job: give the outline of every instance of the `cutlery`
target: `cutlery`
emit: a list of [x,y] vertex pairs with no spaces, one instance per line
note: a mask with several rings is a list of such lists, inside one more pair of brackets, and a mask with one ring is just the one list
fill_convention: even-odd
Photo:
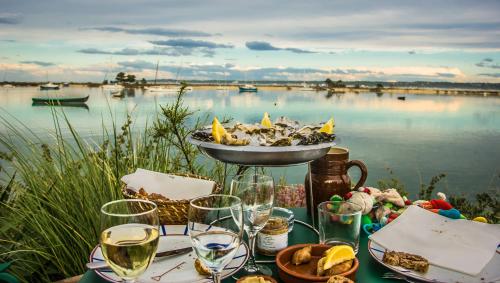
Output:
[[[172,250],[161,252],[156,253],[155,257],[155,261],[157,259],[171,257],[179,255],[185,254],[192,251],[192,247],[186,247],[188,248],[183,248]],[[104,268],[108,268],[109,266],[106,261],[98,261],[94,262],[90,262],[86,264],[86,267],[91,270],[99,269]]]
[[388,273],[384,273],[381,278],[387,279],[404,280],[405,282],[412,283],[417,283],[417,281],[413,281],[409,279],[406,276],[399,274],[391,272],[386,272]]

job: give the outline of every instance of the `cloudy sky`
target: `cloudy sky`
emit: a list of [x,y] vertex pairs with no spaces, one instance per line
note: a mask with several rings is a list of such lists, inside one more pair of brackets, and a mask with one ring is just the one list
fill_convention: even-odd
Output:
[[157,77],[167,79],[292,80],[323,80],[327,78],[349,80],[414,81],[418,80],[468,82],[500,82],[500,1],[371,1],[283,1],[260,0],[242,1],[88,0],[46,1],[34,0],[0,0],[0,80],[45,80],[98,81],[113,77],[120,69],[135,74],[140,78],[153,79],[157,61],[160,71]]

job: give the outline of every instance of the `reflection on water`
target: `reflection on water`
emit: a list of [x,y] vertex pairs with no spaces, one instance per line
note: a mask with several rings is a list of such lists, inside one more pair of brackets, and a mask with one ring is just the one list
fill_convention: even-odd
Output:
[[[351,148],[351,158],[364,160],[369,167],[368,185],[376,185],[376,180],[388,177],[386,167],[392,168],[395,175],[401,178],[411,192],[417,192],[421,178],[425,183],[434,175],[441,172],[448,173],[447,181],[439,190],[483,191],[492,186],[500,187],[499,180],[492,178],[500,173],[500,99],[489,97],[466,97],[415,95],[404,94],[406,101],[398,100],[403,94],[302,92],[286,91],[260,91],[256,93],[221,92],[205,90],[197,90],[186,94],[184,104],[198,110],[200,115],[233,117],[236,121],[249,122],[259,122],[264,112],[269,112],[272,118],[285,115],[305,123],[323,122],[334,116],[336,123],[336,132],[341,137],[342,145]],[[135,119],[134,129],[141,129],[148,119],[152,119],[159,107],[174,100],[175,94],[148,93],[140,89],[126,89],[123,98],[112,99],[110,94],[103,93],[101,88],[69,87],[54,92],[60,95],[83,96],[90,95],[87,109],[65,107],[61,108],[83,136],[100,135],[101,123],[110,126],[112,121],[110,109],[118,124],[123,123],[127,112],[131,112]],[[37,88],[16,88],[7,90],[0,89],[0,104],[2,108],[12,114],[39,134],[47,134],[45,129],[52,128],[50,107],[31,107],[31,97],[43,95]],[[288,180],[295,183],[303,181],[305,167],[300,166],[272,171],[277,175],[286,173]],[[0,125],[0,131],[6,130]],[[352,175],[359,174],[353,170]]]

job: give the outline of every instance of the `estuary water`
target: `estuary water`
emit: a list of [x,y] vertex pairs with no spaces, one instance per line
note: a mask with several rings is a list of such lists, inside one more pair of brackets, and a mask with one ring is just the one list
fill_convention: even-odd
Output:
[[[429,183],[431,176],[446,172],[447,176],[438,186],[439,191],[465,193],[470,195],[490,189],[500,190],[500,98],[492,97],[439,96],[431,95],[404,95],[407,100],[397,100],[397,94],[355,93],[336,94],[329,96],[324,92],[261,90],[257,93],[238,93],[235,89],[226,92],[196,89],[186,95],[184,103],[201,115],[233,117],[236,121],[251,123],[259,122],[266,111],[274,118],[283,115],[305,123],[319,123],[334,117],[340,146],[349,148],[352,159],[364,160],[368,168],[368,179],[366,185],[376,186],[377,180],[391,178],[389,170],[406,185],[407,190],[413,195],[417,193],[421,183]],[[118,125],[122,124],[128,111],[133,114],[135,129],[140,129],[155,116],[160,106],[175,100],[175,94],[154,94],[137,89],[127,91],[123,98],[114,98],[100,88],[92,88],[72,86],[56,91],[41,91],[33,87],[21,87],[10,89],[0,89],[1,117],[11,115],[22,122],[39,135],[46,135],[53,126],[51,108],[46,106],[32,106],[31,98],[49,95],[90,96],[85,107],[63,107],[64,112],[81,135],[88,137],[102,135],[102,124],[109,127],[114,118]],[[289,183],[302,183],[306,169],[305,165],[274,170],[274,176],[285,175]],[[350,170],[351,179],[357,179],[359,175],[356,168]],[[7,129],[0,124],[0,133],[5,134]]]

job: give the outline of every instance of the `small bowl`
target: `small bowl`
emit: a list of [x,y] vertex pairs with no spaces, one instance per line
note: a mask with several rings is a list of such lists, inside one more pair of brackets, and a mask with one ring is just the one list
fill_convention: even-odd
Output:
[[260,277],[264,278],[267,281],[269,281],[273,283],[277,283],[277,281],[273,278],[271,276],[263,275],[248,275],[250,276],[245,276],[240,278],[235,282],[237,283],[241,283],[245,278],[252,277]]
[[[276,262],[280,278],[286,283],[303,283],[320,282],[322,283],[327,282],[330,276],[319,276],[315,275],[317,270],[317,262],[322,258],[325,251],[331,247],[330,245],[320,244],[297,244],[299,245],[294,245],[280,251],[276,257]],[[306,264],[296,265],[291,264],[291,258],[296,251],[307,246],[312,246],[312,258],[310,262]],[[338,275],[346,277],[354,281],[359,266],[359,262],[357,258],[355,258],[351,269],[343,273]]]

